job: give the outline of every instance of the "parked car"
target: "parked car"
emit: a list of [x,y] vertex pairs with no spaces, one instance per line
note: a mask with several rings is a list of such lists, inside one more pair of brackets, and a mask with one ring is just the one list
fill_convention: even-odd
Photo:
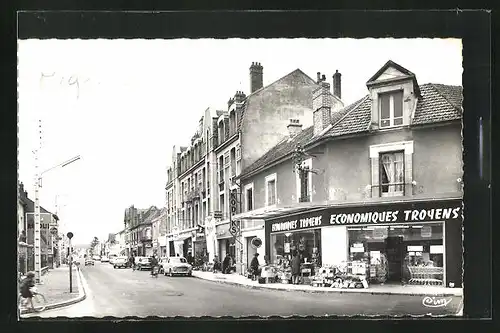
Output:
[[110,264],[114,264],[115,259],[119,256],[115,255],[110,255],[109,258],[109,262]]
[[102,258],[98,255],[94,255],[92,259],[95,261],[100,261],[101,259]]
[[152,268],[151,265],[151,258],[149,257],[139,257],[139,259],[136,258],[136,269],[139,270],[149,270]]
[[164,273],[164,265],[166,265],[168,261],[168,257],[160,257],[158,260],[159,269],[159,273],[162,274]]
[[124,256],[120,256],[122,257],[115,257],[113,260],[113,266],[115,269],[118,268],[127,268],[129,265],[128,258]]
[[87,257],[85,260],[85,266],[91,265],[94,266],[94,260],[91,258]]
[[105,263],[103,262],[109,262],[109,258],[105,256],[102,256],[101,258],[101,262]]
[[164,274],[165,276],[167,275],[171,276],[176,275],[180,275],[191,276],[192,274],[192,267],[187,261],[184,257],[171,257],[166,259],[168,260],[162,265]]

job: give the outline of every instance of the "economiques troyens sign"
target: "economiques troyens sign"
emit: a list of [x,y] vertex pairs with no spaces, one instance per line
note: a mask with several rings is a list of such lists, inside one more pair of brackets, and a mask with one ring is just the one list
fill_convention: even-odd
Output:
[[266,229],[270,229],[269,232],[280,232],[339,225],[378,224],[413,223],[454,220],[462,220],[462,200],[447,200],[445,201],[435,201],[404,203],[400,203],[352,207],[334,207],[308,213],[303,213],[298,215],[285,218],[272,220],[266,223]]

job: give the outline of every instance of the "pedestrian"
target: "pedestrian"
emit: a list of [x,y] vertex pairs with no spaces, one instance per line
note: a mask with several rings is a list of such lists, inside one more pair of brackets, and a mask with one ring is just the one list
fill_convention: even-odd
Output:
[[259,253],[255,253],[253,258],[250,264],[250,268],[252,276],[252,279],[255,280],[259,277],[261,272],[259,266],[259,261],[258,259]]
[[192,252],[188,252],[187,258],[186,258],[188,263],[193,266],[194,266],[194,258],[191,253]]
[[296,250],[293,254],[292,263],[291,261],[292,277],[292,284],[299,284],[300,274],[300,268],[301,260]]
[[133,254],[132,255],[130,259],[130,264],[134,271],[135,271],[135,258]]
[[231,265],[230,267],[231,261],[231,257],[229,253],[228,253],[224,259],[222,265],[222,272],[223,274],[227,274],[231,272],[230,271]]
[[157,267],[158,265],[158,261],[154,254],[151,259],[151,275],[154,275],[155,274],[155,270],[159,267]]
[[216,254],[213,260],[214,265],[213,266],[213,272],[216,273],[220,270],[220,263],[219,259],[217,255]]

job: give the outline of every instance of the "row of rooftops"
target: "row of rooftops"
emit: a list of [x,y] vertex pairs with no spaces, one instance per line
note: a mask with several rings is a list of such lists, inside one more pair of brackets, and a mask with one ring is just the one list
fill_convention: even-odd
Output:
[[[321,141],[356,135],[364,135],[372,132],[372,101],[369,94],[331,114],[330,124],[318,135],[314,135],[314,125],[299,131],[294,130],[294,135],[287,137],[242,171],[238,178],[242,179],[280,160],[291,156],[298,146],[305,148]],[[392,61],[388,61],[379,71],[368,80],[367,88],[381,81],[375,81],[388,67],[392,67],[405,74],[413,83],[417,104],[411,119],[410,126],[416,126],[434,124],[453,121],[458,121],[462,119],[462,87],[449,85],[431,83],[418,85],[415,74]],[[324,78],[318,72],[318,80],[323,82]],[[289,126],[297,127],[298,124],[292,122]]]

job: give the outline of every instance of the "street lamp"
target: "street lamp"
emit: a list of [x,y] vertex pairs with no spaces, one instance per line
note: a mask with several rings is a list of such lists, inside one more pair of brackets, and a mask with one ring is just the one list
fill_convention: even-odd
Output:
[[40,234],[40,223],[41,225],[40,216],[39,191],[41,185],[41,180],[42,175],[56,168],[60,167],[64,167],[82,158],[79,155],[74,157],[73,158],[55,166],[46,170],[41,173],[38,172],[38,149],[35,152],[35,157],[36,163],[35,167],[36,171],[35,188],[35,197],[34,204],[35,208],[34,217],[34,236],[35,258],[35,270],[36,282],[40,283],[41,275],[41,257]]

